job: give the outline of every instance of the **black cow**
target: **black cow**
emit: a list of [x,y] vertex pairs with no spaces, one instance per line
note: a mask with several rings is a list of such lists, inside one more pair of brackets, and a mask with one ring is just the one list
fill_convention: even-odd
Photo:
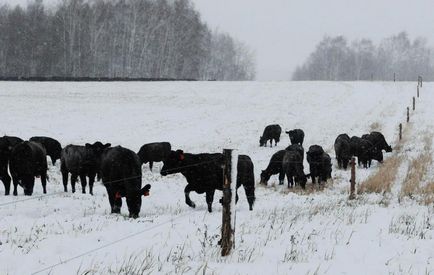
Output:
[[56,140],[52,138],[48,137],[38,136],[36,136],[29,139],[31,141],[37,142],[41,144],[45,147],[47,154],[51,159],[53,165],[55,165],[56,161],[61,158],[61,154],[62,148],[60,143]]
[[372,159],[382,162],[383,160],[383,155],[381,150],[378,150],[378,148],[372,144],[369,140],[355,136],[353,136],[350,140],[351,155],[358,157],[358,163],[359,167],[362,164],[364,168],[367,168],[371,166]]
[[369,134],[363,135],[362,138],[369,140],[379,151],[384,150],[387,152],[392,152],[392,148],[386,141],[382,133],[374,131]]
[[254,166],[252,161],[250,157],[246,155],[238,155],[237,171],[236,194],[236,202],[238,202],[238,196],[237,191],[241,184],[244,188],[246,196],[249,206],[249,210],[252,211],[253,209],[253,205],[255,201],[255,187],[254,170]]
[[265,127],[263,134],[260,138],[260,139],[259,143],[261,147],[264,146],[266,147],[267,145],[268,140],[270,140],[270,147],[272,147],[272,142],[274,139],[276,147],[277,145],[277,144],[280,140],[281,131],[282,131],[280,126],[277,124],[273,124],[275,125],[269,125]]
[[14,187],[13,195],[17,196],[17,186],[19,185],[23,187],[25,195],[32,195],[35,181],[35,177],[40,177],[44,195],[46,192],[47,170],[48,169],[45,148],[39,143],[29,141],[25,141],[16,145],[12,150],[10,158],[10,169],[13,181]]
[[23,140],[17,137],[7,136],[2,136],[4,137],[0,137],[0,179],[3,183],[5,188],[5,195],[9,195],[10,193],[10,188],[11,178],[8,172],[8,165],[11,153],[14,146],[22,142]]
[[348,166],[348,164],[352,156],[351,152],[350,143],[350,137],[346,134],[340,134],[336,139],[334,145],[335,152],[336,158],[338,165],[339,168],[343,168],[346,170]]
[[6,135],[2,138],[6,139],[11,146],[14,146],[24,141],[22,140],[24,139],[18,138],[20,137],[10,136],[6,136]]
[[294,186],[294,182],[300,185],[304,190],[306,183],[306,176],[304,170],[302,158],[300,154],[296,151],[290,151],[284,150],[286,151],[283,158],[282,165],[282,170],[285,174],[287,178],[288,182],[288,188],[292,188]]
[[[195,209],[195,203],[190,199],[189,192],[194,191],[200,194],[206,193],[206,200],[208,207],[208,211],[212,213],[212,206],[215,190],[222,190],[223,182],[223,172],[222,165],[224,161],[224,156],[220,153],[211,154],[207,153],[199,154],[193,154],[185,153],[182,150],[172,151],[167,159],[163,161],[164,165],[160,173],[163,177],[169,174],[181,173],[186,179],[188,183],[184,190],[186,204]],[[251,179],[245,180],[237,182],[245,185],[244,186],[249,204],[254,200],[254,193],[250,192],[254,190],[251,187]],[[250,166],[237,166],[244,169],[243,174],[249,174]]]
[[171,144],[168,142],[157,142],[155,143],[151,143],[143,145],[140,149],[138,153],[137,153],[139,157],[142,164],[145,163],[145,164],[149,162],[149,167],[152,172],[153,162],[158,162],[163,161],[167,158],[171,151]]
[[303,145],[304,138],[305,134],[304,134],[303,130],[299,129],[293,129],[295,130],[286,131],[286,132],[289,136],[291,144],[298,144]]
[[117,145],[117,147],[106,149],[101,156],[101,172],[102,182],[106,188],[111,208],[111,213],[120,213],[122,202],[122,197],[126,197],[126,200],[129,212],[129,218],[138,218],[141,207],[141,196],[148,196],[151,186],[148,184],[142,188],[142,178],[141,163],[139,158],[135,152]]
[[282,185],[284,180],[285,174],[283,173],[282,166],[283,158],[285,154],[288,151],[284,150],[281,150],[273,154],[266,169],[261,171],[261,176],[260,174],[261,179],[260,183],[266,185],[269,179],[272,175],[279,174],[279,185]]
[[293,145],[289,145],[285,150],[291,151],[295,151],[299,153],[302,159],[303,162],[304,160],[304,147],[303,149],[302,145],[298,144],[291,144]]
[[325,153],[322,147],[318,145],[311,145],[307,153],[307,160],[309,164],[310,171],[310,175],[313,184],[316,183],[316,179],[318,176],[318,183],[326,182],[328,178],[331,178],[331,159],[329,155]]
[[72,192],[75,193],[75,184],[79,176],[82,187],[82,193],[86,193],[85,189],[86,185],[86,176],[89,177],[89,193],[93,196],[93,186],[95,179],[95,177],[100,170],[101,156],[104,150],[110,147],[110,142],[104,145],[100,142],[96,142],[93,144],[86,143],[86,146],[68,145],[62,150],[61,157],[61,169],[64,191],[67,192],[68,176],[71,172],[71,180]]

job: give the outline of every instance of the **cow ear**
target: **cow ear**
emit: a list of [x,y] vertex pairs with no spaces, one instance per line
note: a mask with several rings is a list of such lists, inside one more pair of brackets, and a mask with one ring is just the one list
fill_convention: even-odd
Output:
[[109,148],[111,145],[111,143],[107,143],[102,147],[107,148]]
[[86,148],[91,148],[93,146],[91,144],[87,143],[85,145]]
[[291,132],[289,131],[285,131],[285,133],[289,134]]

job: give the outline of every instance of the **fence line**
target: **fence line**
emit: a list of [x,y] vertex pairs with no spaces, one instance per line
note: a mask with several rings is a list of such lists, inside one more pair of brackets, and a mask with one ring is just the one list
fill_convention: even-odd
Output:
[[57,263],[31,273],[32,275],[41,273],[42,272],[47,271],[64,264],[74,260],[93,253],[118,243],[134,237],[159,227],[162,226],[191,214],[190,212],[187,212],[183,214],[156,225],[149,227],[145,229],[132,234],[126,236],[117,240],[110,242],[106,244],[87,251],[72,257],[65,259],[67,260],[62,260]]

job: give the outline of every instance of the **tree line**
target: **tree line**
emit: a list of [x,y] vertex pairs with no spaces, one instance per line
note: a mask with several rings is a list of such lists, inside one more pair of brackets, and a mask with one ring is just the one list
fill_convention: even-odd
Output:
[[20,6],[11,7],[7,5],[0,6],[0,76],[7,77],[57,76],[76,77],[112,77],[193,79],[204,80],[251,80],[255,78],[255,66],[253,54],[247,46],[237,41],[227,34],[211,30],[201,19],[199,14],[189,0],[62,0],[55,8],[46,8],[41,0],[33,0],[24,8]]
[[432,80],[434,77],[434,68],[432,51],[427,45],[426,39],[422,38],[416,38],[412,42],[404,31],[400,33],[384,39],[377,46],[370,39],[364,39],[353,41],[349,44],[346,38],[342,36],[331,37],[327,36],[317,45],[315,50],[307,59],[303,65],[298,67],[293,74],[293,80],[328,80],[337,81],[341,80],[345,81],[356,80],[382,80],[386,81],[390,80],[411,81],[416,80],[420,74],[427,80]]

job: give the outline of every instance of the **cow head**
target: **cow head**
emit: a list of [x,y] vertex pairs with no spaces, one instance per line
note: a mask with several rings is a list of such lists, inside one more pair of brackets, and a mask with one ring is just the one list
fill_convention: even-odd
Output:
[[56,148],[55,149],[50,157],[53,165],[54,166],[57,160],[61,158],[61,154],[62,148],[59,146],[60,147]]
[[271,176],[270,173],[267,172],[267,170],[262,170],[260,177],[261,181],[260,179],[260,184],[262,184],[267,185],[268,181],[269,180]]
[[163,161],[163,166],[160,173],[163,177],[169,174],[179,173],[183,170],[181,170],[184,165],[185,157],[184,152],[181,150],[177,150],[175,151],[171,151],[169,155],[166,160]]
[[127,203],[129,211],[129,217],[132,218],[138,218],[141,207],[141,202],[142,196],[149,196],[150,194],[149,190],[150,191],[151,186],[149,183],[142,188],[140,190],[128,195],[129,196],[129,200],[127,200]]
[[295,178],[296,183],[300,185],[303,188],[301,189],[305,189],[307,180],[307,176],[303,173],[298,176],[296,177]]
[[110,142],[105,144],[105,145],[98,141],[93,144],[86,143],[85,146],[87,153],[85,157],[84,163],[94,164],[97,168],[100,167],[101,158],[103,151],[111,146]]
[[392,147],[389,145],[387,145],[386,148],[386,152],[392,152]]
[[22,186],[24,191],[24,194],[28,196],[31,196],[33,192],[35,180],[35,177],[32,175],[23,175],[19,181],[20,186]]
[[383,155],[382,150],[380,150],[376,147],[374,146],[371,150],[371,158],[380,162],[384,161],[383,160]]
[[262,136],[260,136],[259,144],[260,146],[261,147],[266,145],[266,139]]

